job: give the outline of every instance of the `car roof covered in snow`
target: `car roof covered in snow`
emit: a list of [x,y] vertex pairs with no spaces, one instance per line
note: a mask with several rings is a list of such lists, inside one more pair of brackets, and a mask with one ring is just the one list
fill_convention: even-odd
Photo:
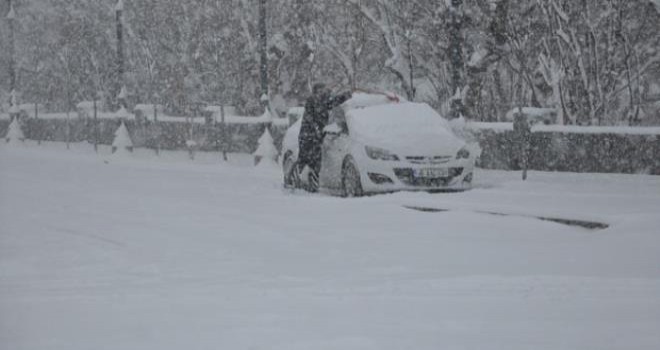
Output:
[[353,94],[352,98],[345,102],[342,106],[345,111],[376,106],[381,105],[387,105],[401,103],[407,101],[402,97],[392,93],[374,94],[357,92]]

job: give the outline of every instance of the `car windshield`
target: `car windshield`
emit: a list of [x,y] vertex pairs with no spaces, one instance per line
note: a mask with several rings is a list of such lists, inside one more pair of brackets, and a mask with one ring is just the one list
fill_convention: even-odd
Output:
[[448,122],[430,107],[426,104],[418,103],[401,103],[399,104],[390,104],[356,109],[349,111],[347,117],[350,129],[362,135],[372,138],[385,138],[389,136],[411,136],[429,133],[451,135]]

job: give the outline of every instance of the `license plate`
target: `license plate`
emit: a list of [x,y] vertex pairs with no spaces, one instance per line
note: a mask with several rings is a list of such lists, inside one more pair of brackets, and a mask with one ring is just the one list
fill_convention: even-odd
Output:
[[427,178],[439,178],[448,177],[449,173],[449,170],[445,168],[424,168],[420,169],[416,169],[414,173],[416,177]]

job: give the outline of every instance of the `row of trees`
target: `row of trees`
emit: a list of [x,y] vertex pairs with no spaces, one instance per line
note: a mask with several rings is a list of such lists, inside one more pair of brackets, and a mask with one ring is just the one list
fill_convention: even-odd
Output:
[[[275,106],[300,105],[315,81],[326,81],[343,88],[366,88],[394,90],[411,100],[424,101],[448,114],[453,98],[461,98],[460,112],[475,120],[500,120],[507,111],[519,106],[556,108],[559,122],[570,124],[660,123],[660,13],[655,0],[324,0],[271,0],[267,1],[268,67],[270,97]],[[166,104],[172,112],[184,112],[187,105],[220,103],[238,106],[245,113],[259,113],[260,103],[259,0],[142,0],[125,2],[126,77],[129,101]],[[63,110],[82,100],[92,100],[96,95],[111,101],[117,85],[114,0],[14,0],[17,17],[18,82],[23,101],[42,103],[52,110]],[[0,66],[9,67],[7,35],[0,35]],[[7,84],[0,84],[3,101],[7,101]],[[8,69],[1,69],[1,82],[8,81]],[[4,19],[0,24],[3,34],[9,28]],[[0,13],[9,11],[3,2]]]

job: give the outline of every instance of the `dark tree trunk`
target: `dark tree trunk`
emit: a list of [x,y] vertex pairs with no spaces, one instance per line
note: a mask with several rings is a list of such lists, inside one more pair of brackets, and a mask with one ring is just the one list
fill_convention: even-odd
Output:
[[9,91],[12,92],[16,90],[16,70],[15,47],[15,21],[12,1],[8,0],[8,5],[9,12],[7,17],[9,24],[9,60],[10,58],[9,67],[10,87]]
[[[124,53],[123,30],[123,9],[118,6],[116,10],[116,26],[117,48],[117,84],[115,88],[116,90],[115,96],[118,96],[120,93],[124,83],[124,74],[125,70],[124,63]],[[117,102],[118,106],[120,107],[124,106],[124,100],[118,97]]]
[[480,62],[468,67],[466,73],[467,87],[467,91],[465,99],[465,112],[467,118],[476,119],[480,116],[477,115],[478,105],[480,101],[480,92],[486,75],[490,67],[501,59],[502,55],[502,46],[507,44],[507,31],[506,26],[508,14],[509,0],[500,0],[497,4],[489,29],[490,36],[486,55]]
[[[464,58],[462,50],[462,35],[463,19],[462,6],[463,0],[452,0],[450,11],[449,36],[449,56],[451,67],[451,86],[452,94],[462,91],[463,85],[463,76]],[[452,97],[450,116],[451,119],[458,118],[463,112],[462,100]]]
[[260,59],[260,77],[261,89],[262,97],[270,95],[269,94],[268,61],[267,52],[267,47],[268,43],[267,38],[267,25],[266,0],[260,0],[259,5],[259,27],[258,31],[259,33]]

